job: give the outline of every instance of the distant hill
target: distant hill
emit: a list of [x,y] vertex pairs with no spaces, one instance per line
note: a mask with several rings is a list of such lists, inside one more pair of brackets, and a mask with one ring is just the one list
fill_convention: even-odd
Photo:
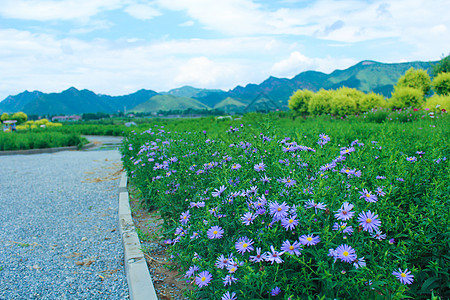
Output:
[[186,97],[179,97],[172,95],[166,94],[168,95],[157,95],[151,98],[147,101],[136,106],[130,111],[137,112],[153,112],[173,110],[186,110],[190,108],[195,109],[209,109],[209,107],[195,99]]
[[252,111],[282,109],[287,109],[288,98],[296,91],[300,89],[308,89],[315,92],[321,89],[334,89],[345,86],[367,92],[373,91],[389,97],[398,80],[409,68],[424,69],[431,73],[431,66],[438,62],[410,62],[389,64],[372,61],[364,61],[344,70],[336,70],[329,74],[315,71],[309,71],[303,72],[290,79],[284,78],[270,77],[259,84],[248,84],[244,86],[238,86],[228,91],[213,89],[201,89],[189,86],[173,89],[167,92],[159,93],[149,90],[140,90],[130,95],[116,96],[100,95],[88,90],[78,90],[72,87],[60,93],[54,93],[48,94],[37,91],[30,92],[26,91],[14,96],[8,96],[4,101],[0,102],[0,112],[13,112],[22,111],[28,114],[48,115],[57,114],[79,114],[89,112],[101,112],[112,113],[120,111],[153,112],[169,110],[200,109],[208,109],[215,108],[230,112]]

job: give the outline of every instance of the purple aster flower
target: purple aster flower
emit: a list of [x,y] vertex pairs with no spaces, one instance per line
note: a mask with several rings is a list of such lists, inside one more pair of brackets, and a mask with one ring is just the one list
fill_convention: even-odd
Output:
[[357,258],[353,261],[353,265],[356,269],[361,268],[366,266],[365,258],[363,257],[359,258]]
[[410,157],[407,157],[406,160],[412,162],[418,161],[416,160],[418,159],[414,156]]
[[190,239],[196,239],[200,237],[199,232],[194,231],[192,235],[191,234]]
[[405,269],[405,271],[402,271],[399,267],[399,271],[398,272],[394,271],[391,273],[399,279],[402,284],[412,284],[413,280],[414,282],[414,277],[408,269]]
[[207,231],[207,235],[209,239],[219,239],[223,237],[224,230],[219,226],[213,226]]
[[377,229],[375,233],[371,235],[372,237],[379,240],[383,240],[386,239],[386,234],[383,234],[382,231],[378,230]]
[[281,247],[281,250],[285,253],[287,253],[298,256],[302,253],[300,251],[304,249],[299,245],[301,245],[300,243],[296,241],[292,244],[291,245],[290,241],[286,240],[287,241],[284,241]]
[[395,180],[402,182],[404,182],[404,179],[402,178],[398,178]]
[[234,292],[233,291],[230,295],[230,293],[228,290],[226,293],[225,292],[221,298],[221,300],[237,300],[236,293]]
[[342,230],[343,233],[348,233],[346,234],[352,235],[353,231],[353,230],[352,226],[347,226],[347,223],[345,222],[340,222],[339,224],[337,223],[334,224],[332,230],[337,230],[335,231]]
[[356,171],[346,167],[345,167],[341,169],[340,172],[341,173],[345,174],[349,177],[353,175],[355,175]]
[[387,178],[384,176],[376,176],[376,180],[377,179],[383,180]]
[[261,163],[257,164],[254,166],[254,170],[258,172],[263,171],[265,170],[266,166],[262,161]]
[[233,255],[231,254],[228,255],[230,256],[226,257],[222,254],[217,258],[215,265],[218,268],[222,269],[226,267],[229,263],[231,259],[232,261]]
[[295,228],[298,224],[298,220],[296,220],[296,215],[292,215],[294,216],[288,217],[281,219],[281,223],[283,227],[287,230],[294,230]]
[[184,277],[187,278],[188,278],[194,275],[195,272],[199,270],[199,267],[195,265],[194,265],[190,267],[186,273]]
[[312,234],[308,235],[302,235],[299,239],[300,243],[304,245],[309,246],[315,245],[320,242],[320,238],[319,236],[315,236]]
[[336,167],[336,163],[334,162],[330,163],[328,163],[323,166],[320,167],[320,171],[324,172],[328,170],[331,170]]
[[281,291],[281,290],[277,285],[275,288],[271,290],[271,296],[275,296],[279,294]]
[[292,179],[289,176],[288,178],[284,178],[280,181],[285,184],[283,185],[286,187],[291,187],[295,185],[296,184],[296,180]]
[[285,252],[279,252],[274,249],[273,245],[270,246],[271,251],[264,254],[264,257],[265,261],[270,262],[271,262],[272,265],[275,262],[279,264],[285,262],[281,259],[281,255]]
[[268,178],[266,174],[260,181],[264,183],[270,183],[271,179],[272,178]]
[[381,196],[385,196],[386,193],[382,190],[382,187],[377,187],[376,191],[374,192],[378,195]]
[[243,224],[248,226],[248,225],[252,224],[254,220],[257,216],[257,215],[250,212],[248,212],[244,214],[241,218]]
[[313,208],[314,208],[316,215],[317,213],[317,209],[325,210],[326,209],[326,205],[322,202],[316,203],[312,200],[308,200],[305,204],[304,206],[306,209]]
[[233,258],[231,259],[230,259],[226,267],[226,268],[230,274],[235,273],[237,271],[239,264],[239,262]]
[[207,271],[201,271],[203,272],[199,273],[195,279],[195,283],[201,288],[208,285],[212,279],[212,275]]
[[180,222],[185,225],[187,224],[191,215],[190,214],[189,210],[185,211],[187,212],[183,212],[180,216]]
[[205,203],[204,201],[200,201],[198,202],[190,202],[190,204],[191,208],[196,207],[196,208],[205,207]]
[[255,263],[263,261],[263,255],[261,255],[261,248],[256,248],[256,250],[257,254],[254,256],[250,256],[250,261]]
[[240,169],[241,167],[241,165],[237,163],[234,163],[231,168],[231,169],[236,170]]
[[381,224],[377,214],[373,214],[370,210],[367,212],[361,212],[358,216],[358,220],[363,228],[364,231],[373,232],[375,229],[376,231]]
[[337,247],[336,250],[338,258],[345,262],[350,263],[352,263],[357,257],[355,250],[352,247],[345,244],[344,244]]
[[250,252],[254,250],[254,247],[251,245],[255,242],[251,239],[246,238],[248,237],[241,237],[235,244],[235,248],[239,253],[243,255],[246,252]]
[[238,280],[238,279],[231,275],[227,275],[223,278],[222,278],[224,285],[225,286],[230,285]]
[[360,199],[363,198],[365,201],[370,202],[377,202],[378,200],[377,196],[376,195],[372,195],[367,189],[363,189],[363,191],[358,192],[361,194]]
[[340,155],[345,155],[355,151],[355,148],[353,147],[348,147],[350,148],[343,147],[345,148],[341,148]]
[[334,258],[334,262],[336,262],[338,258],[338,254],[336,250],[334,249],[329,249],[328,257],[329,256]]
[[284,201],[281,205],[276,202],[273,202],[269,204],[269,210],[271,215],[278,220],[280,220],[285,217],[286,217],[289,209],[289,206]]
[[344,221],[348,220],[352,218],[355,212],[351,211],[353,207],[353,205],[348,203],[349,202],[344,202],[340,209],[339,209],[335,215],[335,216],[338,220],[342,220]]
[[226,187],[222,185],[219,189],[215,189],[213,193],[212,191],[212,196],[215,197],[220,197],[222,193],[226,190]]
[[395,239],[393,238],[392,237],[389,241],[389,245],[390,243],[391,245],[395,243]]

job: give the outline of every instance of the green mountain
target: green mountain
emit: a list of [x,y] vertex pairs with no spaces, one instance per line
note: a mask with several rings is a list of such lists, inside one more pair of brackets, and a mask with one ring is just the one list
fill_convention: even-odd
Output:
[[173,110],[186,110],[190,108],[195,109],[209,109],[209,107],[195,99],[186,97],[179,97],[172,95],[156,95],[147,101],[136,106],[130,111],[137,112],[153,112]]
[[111,113],[121,111],[150,112],[173,110],[216,108],[229,112],[263,111],[281,109],[287,109],[288,100],[293,93],[300,89],[308,89],[315,92],[321,89],[334,89],[345,86],[367,92],[373,91],[389,98],[396,82],[409,68],[424,69],[431,73],[431,66],[438,62],[412,62],[387,64],[373,61],[364,61],[344,70],[336,70],[329,74],[313,71],[302,72],[291,79],[271,77],[259,84],[249,84],[245,86],[238,86],[231,90],[227,91],[211,89],[203,89],[187,86],[175,89],[159,94],[150,90],[140,90],[132,94],[121,96],[98,95],[88,90],[79,90],[72,88],[60,93],[46,94],[38,91],[30,92],[26,91],[15,96],[10,96],[0,103],[0,112],[13,112],[22,111],[28,114],[50,115],[55,114],[79,114],[89,112],[100,112]]
[[229,97],[225,99],[216,104],[216,105],[212,108],[224,111],[226,113],[234,113],[239,112],[237,113],[243,112],[243,111],[247,105],[237,100],[230,97]]

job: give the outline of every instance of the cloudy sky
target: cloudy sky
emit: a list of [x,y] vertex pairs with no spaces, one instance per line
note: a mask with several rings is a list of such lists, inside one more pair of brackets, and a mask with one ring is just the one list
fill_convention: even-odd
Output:
[[382,62],[427,61],[437,60],[450,53],[450,1],[434,0],[338,0],[119,0],[0,0],[0,100],[27,90],[39,90],[45,92],[59,92],[73,86],[79,89],[89,89],[100,94],[119,95],[131,93],[143,88],[159,92],[186,85],[202,88],[218,88],[226,90],[250,83],[260,83],[270,76],[290,78],[305,70],[316,70],[328,73],[336,69],[344,69],[362,60],[373,60]]

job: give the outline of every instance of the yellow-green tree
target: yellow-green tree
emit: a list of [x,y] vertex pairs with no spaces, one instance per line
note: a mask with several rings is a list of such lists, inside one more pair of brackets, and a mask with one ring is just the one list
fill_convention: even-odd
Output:
[[439,73],[433,80],[431,85],[433,89],[437,94],[442,95],[450,95],[450,73],[448,72],[441,72],[443,73]]
[[22,112],[16,112],[18,113],[14,113],[10,118],[12,120],[17,120],[17,123],[20,124],[26,122],[28,118],[26,114]]
[[8,113],[3,113],[0,118],[2,120],[0,121],[5,121],[9,119],[9,117]]
[[390,104],[391,108],[400,108],[413,107],[417,108],[422,106],[424,102],[424,95],[422,90],[410,87],[399,87],[397,86],[392,94]]
[[415,69],[411,67],[410,69],[406,71],[404,75],[400,77],[397,83],[396,87],[408,87],[417,89],[421,91],[425,95],[430,91],[431,87],[431,80],[429,75],[426,70],[420,69]]
[[312,91],[305,89],[301,90],[297,90],[290,98],[288,102],[288,106],[290,109],[298,114],[302,115],[306,115],[308,112],[308,106],[310,101],[314,94]]

